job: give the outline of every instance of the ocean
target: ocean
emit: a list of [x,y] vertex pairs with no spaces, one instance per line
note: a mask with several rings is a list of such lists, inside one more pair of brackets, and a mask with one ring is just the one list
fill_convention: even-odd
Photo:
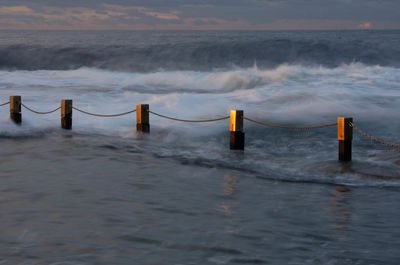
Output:
[[[22,125],[16,125],[9,119],[9,105],[0,107],[0,264],[55,265],[116,264],[400,264],[400,230],[400,154],[399,149],[378,143],[354,131],[352,162],[338,162],[337,127],[306,130],[294,130],[267,127],[244,120],[245,151],[229,150],[229,119],[207,123],[188,123],[169,120],[150,114],[151,133],[147,134],[136,133],[136,113],[110,118],[89,116],[74,110],[72,130],[60,129],[60,111],[40,116],[22,108]],[[389,143],[400,144],[400,31],[364,31],[0,31],[0,104],[8,102],[10,95],[21,95],[23,104],[35,110],[45,112],[59,107],[61,99],[72,99],[74,107],[97,114],[117,114],[135,109],[137,104],[149,104],[151,111],[180,119],[199,120],[229,116],[230,110],[243,110],[245,117],[272,124],[295,127],[335,123],[338,117],[352,117],[356,126],[372,136]]]

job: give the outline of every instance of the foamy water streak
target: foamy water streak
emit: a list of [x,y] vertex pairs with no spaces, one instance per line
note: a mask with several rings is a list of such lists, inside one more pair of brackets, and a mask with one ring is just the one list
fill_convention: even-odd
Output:
[[[0,71],[0,99],[7,100],[10,93],[23,95],[23,102],[29,107],[43,111],[56,108],[61,99],[72,98],[76,107],[94,113],[120,113],[130,110],[140,103],[149,103],[152,110],[159,113],[183,119],[208,119],[226,116],[230,109],[244,109],[247,116],[266,122],[284,125],[309,126],[335,122],[338,116],[351,116],[368,131],[396,141],[399,124],[391,121],[398,119],[400,102],[399,91],[400,69],[389,67],[371,66],[355,63],[333,68],[283,64],[274,69],[259,69],[256,64],[250,68],[236,68],[229,70],[205,72],[189,71],[163,71],[151,73],[114,72],[90,68],[64,71]],[[336,159],[336,128],[303,133],[261,128],[254,124],[246,123],[248,157],[226,156],[227,147],[223,144],[226,139],[227,124],[223,121],[202,126],[182,124],[151,116],[152,138],[158,144],[150,144],[152,150],[160,157],[172,157],[179,160],[191,159],[200,165],[213,163],[221,167],[250,170],[253,174],[263,176],[265,171],[277,178],[363,185],[375,185],[383,180],[366,181],[362,176],[368,173],[378,177],[383,172],[391,177],[399,177],[395,170],[399,157],[395,155],[383,158],[375,151],[377,147],[355,151],[364,156],[363,152],[373,152],[373,158],[363,159],[354,163],[355,177],[349,179],[346,172],[340,174],[332,164]],[[97,118],[74,112],[74,132],[86,134],[100,134],[120,137],[125,140],[134,137],[134,115],[119,118],[107,119]],[[24,125],[17,129],[5,118],[1,122],[1,133],[2,137],[19,136],[38,136],[57,133],[59,114],[39,117],[23,111]],[[389,168],[370,173],[382,160],[390,160]],[[6,118],[7,110],[3,108],[0,113]],[[321,166],[315,166],[314,161],[321,161]],[[388,185],[398,185],[390,180]],[[298,162],[299,155],[305,158]],[[212,145],[203,145],[206,141]],[[282,158],[276,159],[278,153]],[[264,149],[268,146],[274,149]],[[318,175],[322,171],[324,176]]]
[[[8,105],[0,108],[0,234],[0,264],[317,264],[398,264],[400,231],[398,227],[400,178],[400,152],[371,141],[354,132],[352,163],[337,162],[337,133],[335,127],[297,131],[267,127],[245,121],[246,147],[245,152],[229,150],[229,121],[225,120],[208,123],[187,123],[169,120],[154,115],[150,116],[151,134],[136,134],[135,113],[119,117],[94,117],[74,110],[72,131],[60,129],[60,111],[41,116],[22,108],[22,126],[17,126],[10,121]],[[227,116],[230,109],[243,109],[245,116],[265,123],[289,126],[311,126],[336,122],[337,116],[352,116],[357,126],[370,135],[388,142],[399,142],[400,85],[400,31],[368,31],[227,32],[31,31],[0,31],[0,104],[8,101],[10,95],[21,95],[24,106],[43,112],[59,108],[61,99],[72,99],[76,108],[90,113],[115,114],[135,109],[137,103],[149,103],[152,112],[186,120],[202,120]]]
[[[123,106],[112,104],[112,101],[135,97],[135,103],[142,101],[150,102],[153,106],[162,107],[173,110],[174,106],[180,105],[181,111],[185,112],[190,110],[182,109],[181,103],[193,107],[193,102],[203,103],[212,99],[211,105],[223,105],[228,108],[246,105],[246,110],[253,110],[253,105],[257,111],[269,110],[271,106],[282,114],[279,118],[290,119],[288,112],[295,115],[302,111],[301,115],[310,115],[314,109],[320,117],[325,113],[346,114],[363,113],[367,104],[368,117],[388,114],[388,109],[396,107],[398,93],[399,69],[395,68],[375,66],[367,66],[360,64],[350,64],[331,69],[322,67],[310,67],[299,65],[283,65],[271,70],[258,69],[256,65],[252,68],[207,72],[180,71],[174,72],[136,73],[113,72],[89,68],[66,71],[0,71],[2,98],[6,99],[10,92],[23,94],[29,100],[43,104],[56,98],[80,96],[77,103],[94,105],[97,101],[104,108],[111,104],[113,108]],[[208,111],[210,106],[202,107]],[[181,99],[192,99],[186,102]],[[40,98],[41,102],[36,99]]]

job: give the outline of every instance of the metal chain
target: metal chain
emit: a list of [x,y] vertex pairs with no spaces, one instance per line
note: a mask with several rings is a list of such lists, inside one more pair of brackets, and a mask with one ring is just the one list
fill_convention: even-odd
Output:
[[218,121],[225,120],[230,118],[230,116],[227,116],[219,118],[204,120],[188,120],[175,118],[159,114],[152,111],[149,111],[149,113],[153,114],[160,117],[176,121],[184,122],[195,123],[213,122]]
[[286,129],[297,130],[306,130],[322,128],[329,127],[337,126],[337,123],[326,124],[317,126],[313,126],[297,127],[288,126],[278,125],[271,124],[258,121],[251,119],[247,117],[244,117],[245,120],[258,124],[269,127],[276,128]]
[[400,144],[398,144],[387,142],[383,140],[379,139],[368,134],[357,127],[354,123],[350,122],[349,125],[353,128],[359,133],[369,139],[375,142],[391,147],[395,147],[400,148]]
[[[269,127],[276,128],[296,130],[306,130],[322,128],[328,127],[332,127],[337,125],[337,123],[325,124],[324,125],[312,126],[297,127],[278,125],[262,122],[246,117],[244,117],[245,120],[261,125]],[[192,120],[180,119],[167,116],[151,111],[148,112],[150,113],[163,118],[182,122],[197,123],[212,122],[224,120],[231,118],[227,116],[219,118],[203,120]],[[395,147],[400,148],[400,144],[390,143],[372,136],[357,127],[354,123],[350,122],[349,125],[353,128],[359,133],[365,137],[375,142],[391,147]],[[122,113],[116,114],[97,114],[88,112],[75,107],[72,108],[84,114],[99,117],[114,117],[121,116],[136,112],[136,109]],[[46,112],[42,112],[34,110],[26,106],[25,104],[21,103],[22,106],[28,110],[34,113],[43,115],[52,113],[62,108],[61,106],[53,110]],[[7,102],[0,105],[0,107],[8,104],[11,102]]]
[[135,110],[137,109],[133,110],[127,112],[116,114],[109,114],[111,115],[103,114],[97,114],[88,112],[75,107],[72,107],[73,109],[85,114],[98,117],[114,117],[126,115],[137,111]]
[[52,113],[62,108],[61,107],[61,106],[53,110],[46,112],[40,112],[32,109],[28,107],[22,103],[21,104],[22,106],[28,110],[34,113],[43,115]]

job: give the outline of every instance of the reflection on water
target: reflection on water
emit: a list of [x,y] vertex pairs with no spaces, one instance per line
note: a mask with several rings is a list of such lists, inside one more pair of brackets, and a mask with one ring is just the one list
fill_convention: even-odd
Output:
[[228,196],[233,195],[234,195],[235,191],[235,186],[237,182],[236,178],[235,176],[227,175],[229,176],[225,176],[225,181],[222,185],[222,186],[224,189],[224,195]]
[[351,210],[348,204],[347,200],[349,189],[345,187],[337,187],[331,191],[333,196],[330,199],[329,204],[327,207],[328,212],[332,214],[333,218],[331,226],[337,232],[335,236],[342,238],[347,237],[348,226],[351,215]]
[[[400,239],[399,219],[400,197],[399,153],[390,153],[355,134],[353,163],[337,165],[337,137],[335,128],[305,131],[287,131],[246,124],[246,152],[229,152],[228,123],[197,124],[178,123],[152,116],[152,132],[148,135],[135,134],[134,115],[111,119],[99,119],[76,112],[72,131],[61,131],[57,114],[39,116],[24,110],[22,126],[17,127],[8,120],[8,108],[0,108],[0,265],[73,264],[324,264],[336,265],[371,264],[398,264]],[[225,116],[231,108],[243,108],[250,117],[267,122],[297,126],[323,124],[336,120],[337,115],[353,115],[362,128],[374,135],[396,140],[399,127],[395,121],[399,112],[398,82],[400,71],[390,63],[385,67],[368,66],[346,60],[335,61],[336,52],[327,57],[317,52],[311,56],[339,67],[314,67],[307,64],[274,66],[270,69],[253,67],[253,56],[248,57],[237,54],[233,61],[245,61],[240,68],[233,67],[223,48],[237,45],[231,39],[243,39],[243,33],[230,33],[224,37],[227,43],[211,47],[199,39],[219,40],[221,33],[180,35],[178,43],[182,41],[202,52],[194,54],[191,48],[184,53],[189,56],[177,70],[174,58],[183,56],[175,47],[177,35],[167,33],[154,39],[135,32],[125,44],[130,47],[139,43],[160,55],[172,52],[168,61],[148,55],[149,64],[139,72],[135,70],[146,65],[128,58],[126,68],[134,72],[123,72],[84,68],[71,70],[68,61],[66,71],[0,71],[0,104],[13,92],[22,95],[29,106],[53,110],[64,97],[75,99],[78,107],[96,113],[119,113],[132,109],[136,103],[149,103],[152,110],[171,116],[199,119]],[[353,47],[357,38],[367,45],[385,43],[391,46],[380,50],[398,51],[399,35],[398,31],[390,33],[369,32],[365,36],[352,33],[251,33],[249,44],[270,40],[276,44],[296,44],[301,51],[321,41],[333,44],[341,37],[344,47]],[[74,32],[63,38],[54,38],[54,33],[34,33],[39,44],[50,43],[75,47]],[[51,58],[28,46],[16,47],[27,39],[18,37],[10,52],[18,57],[16,50],[33,49],[24,59],[41,64],[39,57]],[[97,39],[80,32],[79,41],[87,52],[98,44]],[[123,41],[125,33],[112,34],[101,32],[102,36],[110,37],[103,46],[114,50],[113,40]],[[116,56],[108,56],[104,68],[118,70],[113,67]],[[213,63],[203,56],[214,52],[219,53]],[[352,187],[351,191],[343,188],[332,189],[332,184]],[[9,41],[10,32],[4,32],[0,41]],[[164,49],[153,45],[163,38]],[[260,49],[269,61],[271,53]],[[170,35],[172,42],[164,39]],[[121,54],[129,54],[130,48]]]
[[[328,184],[294,183],[258,178],[242,171],[200,163],[190,163],[190,158],[183,160],[152,156],[153,152],[137,145],[130,139],[128,144],[102,136],[91,137],[76,135],[71,139],[57,136],[22,140],[6,139],[1,140],[0,159],[0,264],[206,264],[397,264],[399,238],[398,213],[392,209],[398,209],[400,200],[398,190],[362,187],[346,188],[342,186],[334,189]],[[8,150],[19,150],[11,157]],[[103,148],[111,145],[117,148]],[[383,263],[373,263],[382,259]]]
[[227,233],[235,233],[239,232],[239,228],[235,225],[234,220],[234,216],[240,203],[235,200],[234,196],[236,192],[236,188],[237,180],[235,176],[231,175],[224,176],[224,181],[221,185],[222,189],[222,197],[223,199],[216,209],[216,211],[224,215],[223,219],[225,224],[223,229]]
[[235,214],[235,209],[239,204],[240,203],[236,201],[232,201],[233,197],[236,192],[235,188],[237,181],[235,176],[228,175],[224,177],[224,181],[221,186],[222,186],[223,190],[223,196],[224,200],[218,205],[217,211],[222,213],[227,216],[229,216]]

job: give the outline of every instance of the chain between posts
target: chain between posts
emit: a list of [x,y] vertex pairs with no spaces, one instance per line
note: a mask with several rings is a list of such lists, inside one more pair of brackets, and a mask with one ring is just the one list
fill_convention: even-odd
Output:
[[163,118],[176,121],[192,123],[198,123],[213,122],[218,121],[225,120],[230,118],[230,116],[227,116],[219,118],[203,120],[192,120],[180,119],[167,116],[151,111],[148,112],[150,113]]
[[[299,127],[279,125],[267,123],[259,121],[246,117],[244,117],[245,120],[261,125],[269,127],[276,128],[296,130],[306,130],[337,126],[337,123],[333,123],[314,126],[307,126]],[[226,116],[218,118],[213,119],[201,120],[189,120],[176,118],[164,115],[151,111],[148,113],[167,119],[181,122],[196,123],[214,122],[229,119],[231,116]],[[365,137],[377,143],[392,147],[400,148],[400,144],[390,143],[372,136],[357,127],[354,123],[350,122],[349,125],[353,128],[359,133]],[[136,109],[121,113],[117,114],[97,114],[88,112],[75,107],[71,107],[75,110],[88,115],[99,117],[114,117],[121,116],[136,112]],[[50,111],[44,112],[37,111],[32,109],[21,103],[22,106],[33,113],[45,115],[46,114],[50,114],[57,111],[61,109],[61,106],[54,109]],[[9,104],[11,102],[7,102],[0,104],[0,107],[4,106]]]
[[99,117],[116,117],[125,115],[136,112],[136,108],[135,110],[128,111],[123,113],[115,114],[109,114],[111,115],[103,114],[97,114],[88,112],[75,107],[72,107],[73,109],[78,111],[79,112],[89,115]]
[[246,117],[244,117],[245,120],[261,125],[274,128],[288,129],[293,130],[306,130],[322,128],[329,127],[337,126],[337,123],[326,124],[322,125],[314,126],[309,126],[299,127],[287,126],[271,124],[263,122],[257,121],[253,119]]
[[61,107],[61,106],[53,110],[46,112],[42,112],[34,110],[28,107],[22,103],[21,104],[22,106],[28,110],[34,113],[43,115],[50,114],[62,108]]
[[398,144],[387,142],[383,140],[379,139],[368,134],[362,130],[357,127],[354,123],[350,123],[350,126],[356,130],[359,133],[365,137],[373,141],[387,146],[392,147],[400,148],[400,144]]

